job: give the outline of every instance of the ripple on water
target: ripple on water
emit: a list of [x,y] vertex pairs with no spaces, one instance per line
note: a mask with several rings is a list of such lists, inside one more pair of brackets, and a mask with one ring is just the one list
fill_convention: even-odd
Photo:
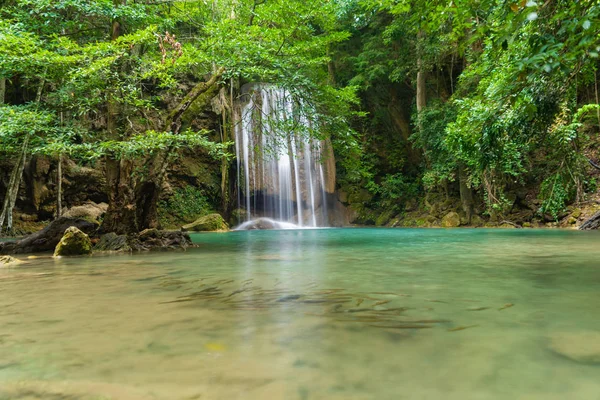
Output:
[[572,355],[583,350],[563,347],[572,340],[556,342],[553,338],[600,331],[597,307],[600,303],[597,235],[562,232],[519,234],[493,231],[332,229],[318,231],[241,232],[193,237],[203,245],[185,253],[164,253],[54,260],[41,258],[28,260],[26,268],[0,270],[0,399],[268,399],[536,399],[593,398],[600,390],[597,365],[566,356],[558,357],[555,348]]

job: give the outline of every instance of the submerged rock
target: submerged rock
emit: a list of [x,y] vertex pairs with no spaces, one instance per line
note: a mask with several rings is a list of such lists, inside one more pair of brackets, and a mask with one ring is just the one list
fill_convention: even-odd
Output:
[[10,256],[0,256],[0,268],[3,267],[11,267],[16,265],[22,263],[22,261]]
[[181,231],[224,231],[229,229],[227,224],[220,214],[214,213],[201,217],[192,223],[183,226]]
[[54,253],[54,257],[63,256],[84,255],[91,254],[92,250],[92,244],[89,236],[76,227],[73,226],[66,229],[65,233],[56,247]]
[[245,222],[236,228],[234,230],[260,230],[283,229],[298,229],[300,226],[288,222],[278,221],[268,218],[257,218],[257,219]]
[[74,226],[86,234],[90,234],[98,228],[98,224],[93,222],[78,218],[60,217],[52,222],[45,228],[16,242],[9,242],[0,246],[0,253],[7,254],[17,254],[43,252],[48,252],[53,251],[61,239],[67,228]]
[[460,218],[459,214],[453,211],[452,211],[448,213],[442,218],[442,226],[445,227],[459,227],[460,225]]
[[554,334],[548,337],[549,342],[548,346],[553,352],[576,362],[588,364],[600,364],[600,332],[596,331],[584,331],[580,332],[564,332]]

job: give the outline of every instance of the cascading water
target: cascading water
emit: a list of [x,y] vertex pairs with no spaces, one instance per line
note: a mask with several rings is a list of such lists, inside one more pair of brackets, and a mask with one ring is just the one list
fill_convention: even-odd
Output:
[[247,84],[242,89],[242,95],[236,105],[236,141],[238,199],[239,207],[245,210],[245,220],[250,221],[257,218],[267,218],[288,223],[275,225],[289,227],[292,222],[299,227],[328,226],[326,182],[322,159],[322,145],[320,141],[310,138],[309,133],[313,125],[300,101],[294,101],[289,91],[269,85],[261,84]]

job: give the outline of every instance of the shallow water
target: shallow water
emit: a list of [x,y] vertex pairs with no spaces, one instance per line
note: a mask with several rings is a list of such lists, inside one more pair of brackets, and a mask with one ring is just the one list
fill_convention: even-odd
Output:
[[0,269],[0,399],[39,400],[120,399],[262,399],[310,400],[315,399],[597,399],[600,393],[600,365],[578,363],[549,349],[549,338],[560,332],[600,332],[600,236],[599,232],[509,230],[325,229],[293,231],[254,231],[194,235],[199,248],[185,252],[61,259],[39,258],[13,269]]

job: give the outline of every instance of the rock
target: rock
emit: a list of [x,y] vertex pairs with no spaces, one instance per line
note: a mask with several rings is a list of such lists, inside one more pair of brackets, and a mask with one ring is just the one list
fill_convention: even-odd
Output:
[[579,228],[581,230],[592,230],[600,228],[600,212],[597,212],[597,213],[583,223]]
[[549,349],[558,354],[569,359],[580,363],[591,364],[600,364],[600,331],[584,331],[580,332],[567,332],[557,333],[550,336],[548,345]]
[[532,228],[532,224],[529,222],[524,222],[522,226],[524,228]]
[[128,237],[128,243],[134,251],[167,250],[171,250],[184,249],[195,246],[187,233],[179,231],[169,231],[153,229],[148,229],[143,231],[139,234]]
[[348,203],[348,197],[349,197],[347,192],[342,190],[338,190],[337,192],[338,196],[338,200],[342,203]]
[[572,212],[571,216],[576,219],[579,219],[577,218],[581,217],[582,213],[581,209],[576,209]]
[[447,228],[452,227],[456,227],[460,226],[460,218],[459,214],[453,211],[452,211],[448,213],[442,218],[442,227],[446,227]]
[[86,234],[90,234],[98,228],[98,224],[82,219],[62,217],[55,220],[43,229],[16,242],[3,243],[0,247],[0,253],[7,254],[17,254],[43,252],[49,252],[54,250],[64,234],[67,228],[74,226]]
[[230,219],[230,226],[234,226],[238,225],[247,220],[247,218],[248,214],[246,210],[241,208],[239,208],[232,211]]
[[106,234],[101,236],[99,241],[94,247],[93,251],[102,251],[125,252],[131,252],[132,250],[129,244],[127,235],[118,235],[113,232]]
[[257,218],[257,219],[245,222],[236,228],[236,230],[260,230],[283,229],[290,229],[295,227],[298,228],[294,224],[277,221],[273,220],[269,218]]
[[194,222],[189,224],[182,227],[182,231],[219,231],[228,230],[229,227],[220,214],[214,213],[202,217],[198,219]]
[[25,214],[21,214],[19,217],[20,220],[27,222],[36,222],[38,219],[37,215]]
[[105,203],[101,203],[97,204],[93,202],[85,203],[87,204],[72,207],[63,214],[64,217],[85,219],[91,221],[98,221],[106,212],[109,206]]
[[367,189],[363,189],[349,195],[348,198],[348,203],[353,204],[363,204],[367,203],[371,201],[373,196]]
[[127,252],[153,251],[156,250],[175,250],[186,249],[190,247],[195,247],[187,233],[179,231],[166,231],[154,229],[146,229],[138,234],[126,235],[118,235],[114,233],[109,233],[102,236],[94,248],[94,251]]
[[380,227],[386,225],[394,215],[391,211],[385,211],[377,217],[376,222],[375,220],[375,225]]
[[477,215],[473,215],[471,218],[471,225],[476,227],[480,227],[484,225],[485,222],[484,221],[481,217]]
[[0,268],[5,267],[11,267],[21,263],[23,262],[11,256],[0,256]]
[[73,226],[66,229],[65,233],[56,247],[54,253],[54,257],[63,256],[84,255],[91,254],[92,250],[92,244],[89,236],[76,227]]

